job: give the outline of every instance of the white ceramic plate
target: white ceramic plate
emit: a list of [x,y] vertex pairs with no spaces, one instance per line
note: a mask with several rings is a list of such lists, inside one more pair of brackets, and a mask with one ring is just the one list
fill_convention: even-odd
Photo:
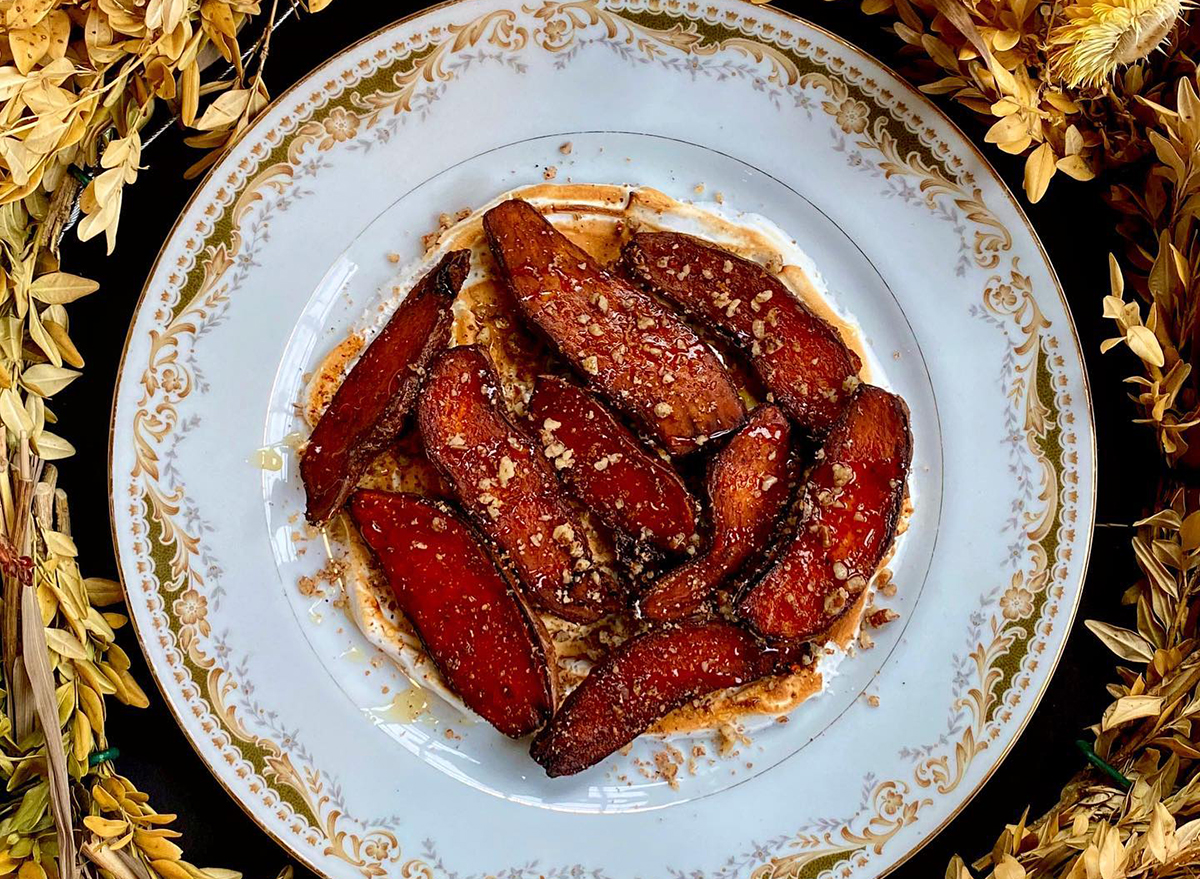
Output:
[[[204,761],[255,821],[303,861],[327,876],[767,877],[878,876],[905,858],[957,812],[996,767],[1032,713],[1063,647],[1083,581],[1094,511],[1094,439],[1087,387],[1074,328],[1055,277],[1024,216],[983,159],[923,97],[848,44],[784,13],[735,1],[461,0],[398,23],[345,51],[279,99],[201,186],[165,245],[130,332],[113,412],[112,489],[115,540],[139,638],[165,696]],[[899,620],[876,633],[876,646],[847,659],[826,693],[795,710],[788,724],[766,724],[734,759],[704,760],[674,786],[615,762],[569,779],[547,780],[516,744],[435,699],[426,715],[406,721],[406,680],[359,635],[338,602],[297,585],[324,561],[321,542],[304,539],[295,455],[282,441],[298,425],[293,407],[305,371],[382,302],[396,268],[384,255],[415,261],[440,212],[480,206],[509,188],[540,182],[548,165],[565,180],[651,185],[679,199],[724,199],[724,209],[769,216],[813,258],[837,307],[857,319],[883,380],[910,403],[916,440],[912,485],[918,506],[894,566]],[[265,472],[249,461],[261,446],[282,451],[283,469]]]

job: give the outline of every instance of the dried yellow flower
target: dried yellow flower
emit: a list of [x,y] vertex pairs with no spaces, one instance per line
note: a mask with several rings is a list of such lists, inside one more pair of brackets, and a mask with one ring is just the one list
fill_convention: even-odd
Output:
[[1107,83],[1120,67],[1143,60],[1166,39],[1184,11],[1184,0],[1095,0],[1068,6],[1063,11],[1067,21],[1050,30],[1048,42],[1051,47],[1050,62],[1053,74],[1071,88],[1083,86],[1097,88]]

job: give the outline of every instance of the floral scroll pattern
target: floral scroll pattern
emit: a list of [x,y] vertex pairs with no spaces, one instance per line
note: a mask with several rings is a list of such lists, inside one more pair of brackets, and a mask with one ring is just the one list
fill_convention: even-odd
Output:
[[[197,424],[180,416],[179,403],[206,388],[193,352],[208,330],[219,324],[275,214],[305,195],[304,178],[319,176],[332,150],[369,150],[410,118],[427,112],[456,78],[475,65],[500,64],[521,72],[525,52],[546,52],[562,67],[589,45],[605,49],[629,64],[654,64],[687,77],[746,78],[779,112],[825,113],[836,145],[853,165],[885,182],[891,192],[952,225],[962,238],[960,271],[989,272],[972,310],[1008,343],[1000,377],[1011,405],[1006,415],[1013,471],[1021,484],[1011,512],[1011,572],[982,595],[958,659],[945,727],[939,740],[901,750],[912,767],[908,778],[864,778],[858,811],[750,845],[717,870],[668,869],[674,879],[809,879],[851,876],[879,857],[902,829],[916,823],[934,798],[956,791],[1021,703],[1057,620],[1078,502],[1076,443],[1058,340],[1013,252],[1013,235],[990,209],[976,180],[914,108],[844,60],[798,35],[757,18],[752,6],[738,12],[681,0],[544,0],[515,9],[494,10],[461,24],[435,26],[379,52],[296,101],[274,128],[251,131],[251,156],[221,185],[163,290],[147,290],[146,301],[155,310],[147,363],[140,364],[142,396],[132,425],[136,454],[127,501],[138,529],[134,545],[140,581],[127,584],[152,612],[154,632],[189,706],[214,744],[297,839],[367,876],[457,877],[430,839],[416,852],[403,852],[392,818],[365,820],[349,814],[335,781],[323,773],[295,733],[286,730],[248,692],[236,657],[209,619],[221,600],[221,566],[206,546],[207,525],[172,465],[175,443]],[[579,866],[530,864],[506,869],[504,876],[605,876]]]

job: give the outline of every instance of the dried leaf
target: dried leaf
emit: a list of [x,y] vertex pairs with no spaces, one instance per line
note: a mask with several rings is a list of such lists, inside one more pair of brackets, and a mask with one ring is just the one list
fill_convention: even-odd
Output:
[[34,365],[25,370],[21,377],[21,381],[28,389],[42,397],[52,396],[64,388],[81,375],[78,371],[56,366],[48,363]]
[[0,392],[0,419],[14,436],[29,435],[33,432],[33,424],[19,398],[13,389],[5,389]]
[[[46,461],[53,461],[73,456],[75,452],[75,447],[61,437],[44,429],[36,438],[35,443],[38,455]],[[4,414],[2,398],[0,398],[0,417]]]
[[1045,193],[1050,181],[1056,170],[1056,157],[1052,147],[1047,143],[1043,143],[1028,156],[1025,166],[1024,181],[1024,188],[1027,196],[1032,203],[1037,203]]
[[79,640],[66,630],[48,627],[45,633],[46,642],[52,650],[69,659],[86,660],[90,658],[87,651]]
[[42,536],[46,543],[48,551],[58,556],[73,558],[78,555],[78,551],[72,539],[67,535],[57,531],[49,530],[42,530]]
[[994,874],[995,879],[1026,879],[1027,873],[1023,866],[1010,854],[1005,853],[1002,861],[996,865]]
[[53,272],[37,277],[29,287],[29,292],[35,299],[48,304],[64,304],[72,302],[98,289],[100,284],[85,278],[62,272]]
[[1068,155],[1058,160],[1056,164],[1058,170],[1079,181],[1087,181],[1093,179],[1095,175],[1086,159],[1078,155]]
[[91,577],[84,580],[83,584],[89,601],[93,605],[102,607],[118,603],[123,600],[123,591],[119,582],[110,579]]
[[1126,332],[1125,340],[1133,352],[1142,360],[1154,366],[1161,368],[1165,362],[1163,351],[1153,332],[1148,327],[1137,325],[1139,326],[1130,326]]
[[238,121],[249,105],[252,92],[248,89],[232,89],[223,93],[210,105],[196,122],[195,127],[202,131],[209,131],[227,128]]
[[45,734],[50,781],[51,809],[55,822],[58,844],[59,875],[65,879],[72,879],[76,876],[75,847],[72,825],[72,805],[69,790],[69,776],[58,730],[58,715],[54,694],[54,679],[47,656],[48,647],[34,589],[26,587],[22,590],[21,607],[23,653],[24,665],[32,688],[36,715]]
[[1124,660],[1134,662],[1150,662],[1154,655],[1154,647],[1143,636],[1136,632],[1094,620],[1088,620],[1084,623],[1106,646]]
[[1106,709],[1101,721],[1101,731],[1107,731],[1137,719],[1159,715],[1165,700],[1160,696],[1150,696],[1132,695],[1120,698]]

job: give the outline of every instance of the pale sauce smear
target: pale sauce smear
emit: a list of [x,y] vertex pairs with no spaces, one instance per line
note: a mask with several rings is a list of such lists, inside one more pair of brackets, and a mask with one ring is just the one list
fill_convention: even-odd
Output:
[[[455,301],[452,345],[479,344],[487,347],[499,375],[504,397],[514,416],[523,416],[537,374],[561,370],[544,344],[521,325],[505,288],[497,277],[482,227],[483,211],[506,198],[519,197],[536,205],[559,230],[599,261],[611,264],[634,232],[668,230],[692,233],[767,267],[815,312],[831,323],[863,360],[862,379],[871,380],[869,361],[857,326],[834,308],[819,288],[815,268],[795,243],[769,221],[679,202],[653,189],[593,184],[541,184],[510,192],[430,237],[431,251],[397,278],[393,290],[400,295],[447,251],[465,248],[472,252],[472,272]],[[867,589],[830,633],[826,644],[814,646],[813,662],[799,672],[765,679],[703,697],[663,718],[651,731],[665,733],[719,728],[747,715],[783,715],[825,688],[830,670],[857,638],[874,590]],[[458,698],[448,690],[407,621],[398,610],[385,579],[344,513],[326,528],[331,549],[340,564],[351,615],[368,640],[390,656],[417,685],[433,691],[467,711]],[[542,615],[553,642],[562,685],[567,691],[585,676],[592,663],[636,631],[636,620],[612,617],[585,626]],[[416,432],[403,436],[368,469],[359,486],[451,499],[449,489],[423,452]],[[328,353],[313,375],[301,407],[308,424],[315,425],[353,361],[391,312],[390,306],[374,315],[373,323],[348,336]],[[748,406],[757,403],[743,364],[728,363]],[[594,554],[601,563],[612,562],[614,549],[595,530],[591,535]]]

